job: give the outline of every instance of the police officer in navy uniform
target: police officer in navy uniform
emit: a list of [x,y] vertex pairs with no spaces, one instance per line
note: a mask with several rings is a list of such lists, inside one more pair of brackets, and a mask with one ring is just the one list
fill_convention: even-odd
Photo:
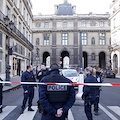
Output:
[[[4,112],[2,110],[2,98],[3,100],[2,90],[3,86],[1,82],[0,85],[0,113]],[[0,81],[4,81],[1,79],[0,77]]]
[[[27,99],[28,101],[28,111],[35,111],[31,108],[32,104],[32,101],[34,97],[34,90],[36,89],[36,85],[34,84],[22,84],[22,85],[24,92],[24,97],[22,106],[21,115],[23,113],[26,105]],[[36,82],[35,76],[34,75],[32,71],[33,69],[32,70],[32,65],[28,66],[27,65],[27,70],[23,73],[21,78],[21,82]]]
[[41,70],[37,73],[37,77],[36,77],[39,81],[40,82],[42,78],[49,74],[49,71],[46,67],[46,63],[41,63]]
[[[94,102],[96,97],[95,94],[96,86],[84,86],[83,89],[83,93],[82,98],[84,101],[84,107],[85,113],[88,119],[89,120],[93,120],[92,114],[91,107]],[[93,68],[92,67],[88,67],[85,69],[86,77],[84,80],[84,83],[97,83],[96,77],[93,76]]]
[[[39,98],[40,104],[41,104],[43,108],[43,112],[41,120],[65,120],[66,115],[69,109],[71,108],[75,101],[75,91],[73,86],[59,85],[40,85],[39,88]],[[47,76],[42,79],[41,82],[46,83],[71,83],[71,80],[68,79],[64,77],[59,74],[59,66],[55,63],[50,66],[51,71],[50,75]]]
[[[100,96],[101,86],[99,86],[96,88],[95,95],[96,93],[96,98],[94,104],[94,114],[97,115],[98,115],[99,105],[99,100]],[[101,70],[101,68],[100,67],[96,67],[96,75],[97,81],[98,83],[102,83],[103,81]]]

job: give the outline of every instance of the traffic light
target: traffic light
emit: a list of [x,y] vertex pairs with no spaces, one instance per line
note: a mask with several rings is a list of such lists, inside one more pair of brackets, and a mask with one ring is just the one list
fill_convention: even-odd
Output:
[[9,46],[8,49],[8,55],[12,55],[13,51],[11,46]]

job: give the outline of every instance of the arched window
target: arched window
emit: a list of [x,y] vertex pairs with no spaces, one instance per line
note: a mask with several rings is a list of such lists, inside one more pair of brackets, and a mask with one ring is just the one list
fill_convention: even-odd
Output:
[[94,36],[91,40],[91,45],[95,45],[95,39]]
[[91,61],[95,61],[95,53],[92,53],[91,56]]
[[39,38],[37,38],[36,41],[36,45],[39,45]]

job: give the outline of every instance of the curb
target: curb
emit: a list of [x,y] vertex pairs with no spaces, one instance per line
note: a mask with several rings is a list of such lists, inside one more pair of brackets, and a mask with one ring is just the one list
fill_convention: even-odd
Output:
[[17,86],[12,87],[5,90],[3,90],[3,92],[7,92],[12,90],[17,89],[21,87],[21,85],[17,85]]

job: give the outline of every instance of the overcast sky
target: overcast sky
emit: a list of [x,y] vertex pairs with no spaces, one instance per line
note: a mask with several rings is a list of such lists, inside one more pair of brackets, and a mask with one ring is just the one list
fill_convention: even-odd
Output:
[[[71,4],[76,6],[76,13],[79,14],[88,14],[89,12],[98,13],[104,13],[109,12],[109,7],[112,1],[113,0],[68,0],[69,4],[70,2]],[[38,13],[40,13],[44,15],[54,14],[55,12],[54,5],[57,5],[63,3],[64,0],[31,0],[33,7],[33,9],[32,10],[34,15],[38,15]]]

